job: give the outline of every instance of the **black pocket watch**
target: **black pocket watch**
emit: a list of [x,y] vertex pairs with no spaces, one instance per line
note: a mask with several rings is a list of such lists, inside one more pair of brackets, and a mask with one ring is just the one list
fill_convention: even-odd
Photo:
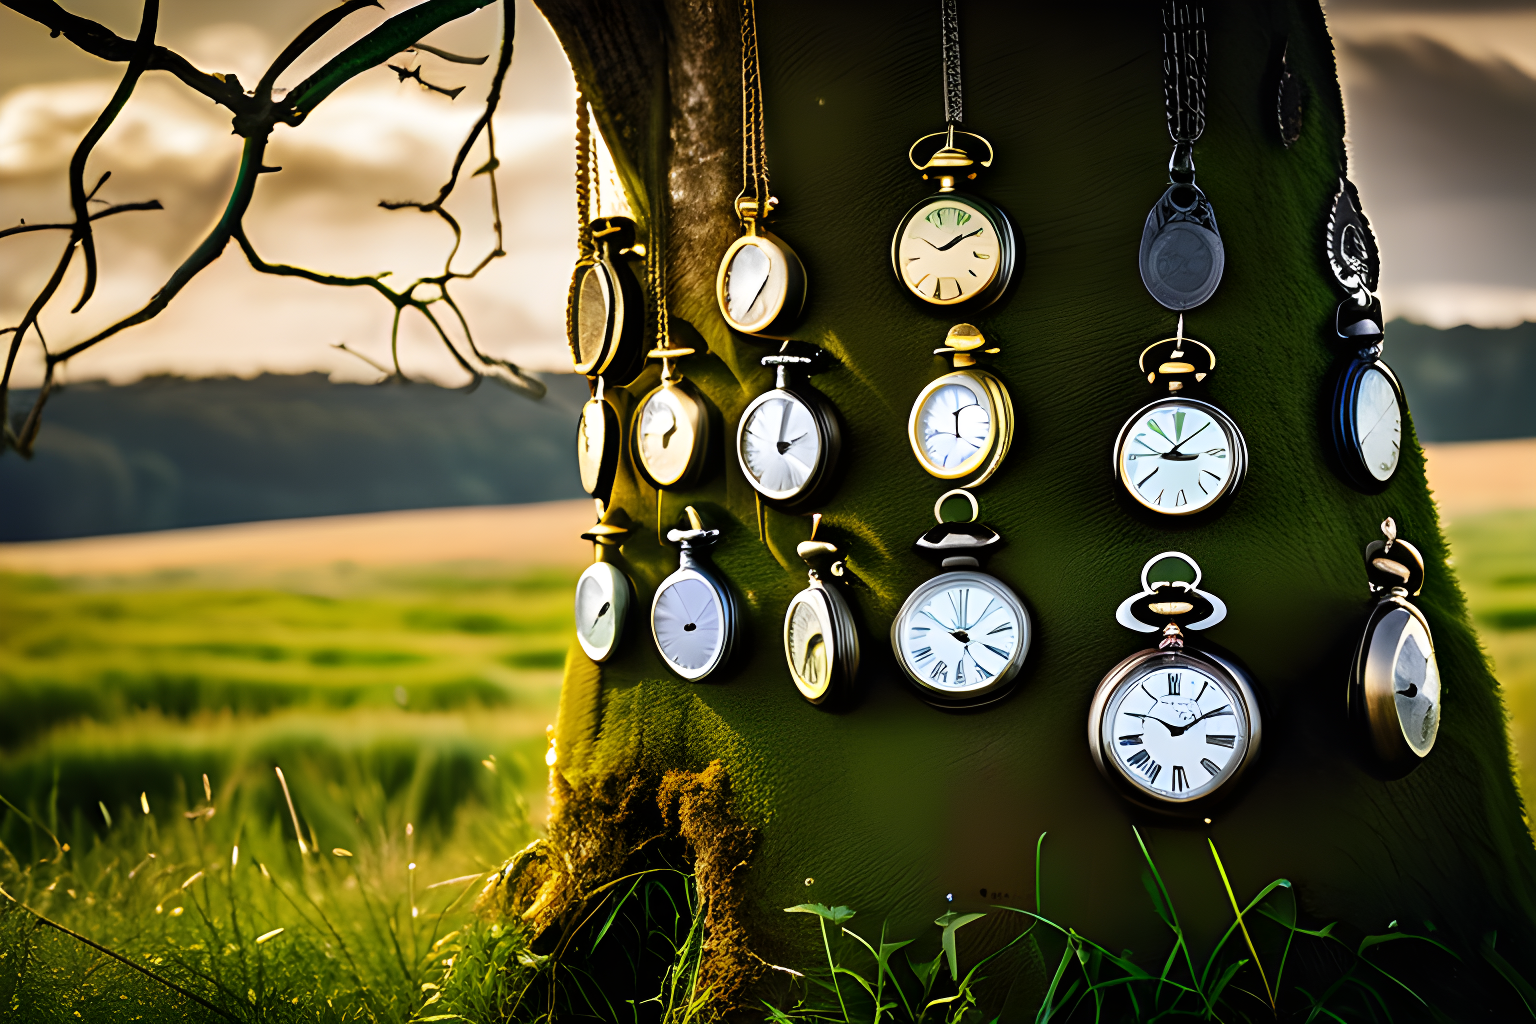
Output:
[[[911,208],[898,224],[890,247],[893,270],[906,290],[922,302],[937,306],[972,305],[977,312],[998,300],[1010,286],[1015,270],[1015,233],[1002,209],[983,199],[956,190],[957,179],[975,179],[978,168],[989,168],[994,158],[990,142],[976,134],[956,131],[952,123],[946,132],[922,137],[910,148],[909,161],[927,178],[937,178],[939,191]],[[920,164],[916,155],[917,149],[930,139],[943,137],[945,144]],[[961,135],[986,148],[986,158],[978,160],[955,142]]]
[[679,545],[679,568],[661,582],[654,595],[651,612],[652,635],[664,664],[681,678],[694,683],[705,678],[729,661],[739,627],[739,614],[730,586],[710,562],[709,551],[722,534],[719,529],[705,529],[694,506],[685,509],[690,529],[668,531],[667,541]]
[[753,400],[742,413],[736,435],[738,465],[749,483],[765,501],[785,511],[796,511],[821,503],[837,484],[835,472],[842,446],[842,428],[832,403],[805,381],[804,376],[825,368],[830,358],[821,350],[787,341],[778,353],[761,358],[762,365],[775,368],[776,386]]
[[1338,286],[1346,295],[1335,311],[1333,331],[1343,359],[1333,373],[1327,431],[1335,457],[1335,464],[1348,484],[1365,493],[1379,493],[1390,483],[1400,462],[1406,403],[1401,387],[1392,371],[1380,358],[1384,345],[1384,319],[1375,291],[1379,280],[1379,256],[1373,233],[1360,209],[1356,189],[1347,179],[1341,178],[1330,209],[1326,235],[1327,262]]
[[1215,368],[1215,353],[1205,344],[1184,336],[1182,315],[1176,337],[1155,343],[1142,351],[1139,364],[1149,383],[1165,380],[1169,396],[1153,401],[1136,412],[1121,428],[1113,449],[1113,473],[1126,493],[1139,507],[1164,516],[1189,516],[1223,506],[1236,492],[1248,469],[1248,453],[1244,437],[1233,419],[1212,402],[1190,396]]
[[594,543],[594,560],[577,580],[574,607],[578,643],[590,659],[601,664],[610,657],[621,642],[629,610],[634,598],[633,585],[614,561],[624,535],[629,532],[622,510],[609,509],[599,522],[580,536]]
[[811,539],[797,545],[797,554],[810,566],[808,586],[793,597],[787,607],[783,628],[784,653],[792,681],[800,695],[811,704],[833,706],[843,704],[853,693],[859,670],[861,638],[844,592],[850,577],[842,558],[842,549],[834,543],[815,539],[821,516],[814,516]]
[[630,264],[641,255],[635,244],[635,222],[621,216],[595,219],[589,227],[594,253],[576,264],[569,296],[567,321],[576,372],[591,376],[603,376],[616,385],[632,382],[643,366],[645,309],[641,287]]
[[1408,774],[1431,752],[1442,720],[1442,686],[1428,619],[1408,598],[1419,595],[1426,572],[1422,556],[1414,546],[1397,537],[1395,521],[1388,517],[1381,526],[1385,538],[1366,545],[1364,557],[1369,588],[1376,599],[1355,654],[1348,687],[1347,708],[1369,754],[1389,776]]
[[[1247,673],[1232,657],[1194,646],[1184,632],[1209,628],[1226,618],[1226,605],[1199,587],[1201,572],[1194,559],[1180,552],[1163,552],[1146,561],[1141,574],[1142,591],[1123,601],[1115,613],[1117,622],[1141,633],[1163,633],[1157,647],[1136,652],[1112,668],[1096,688],[1087,721],[1090,752],[1098,769],[1121,794],[1141,806],[1168,813],[1189,814],[1200,812],[1230,793],[1260,752],[1262,721],[1255,690]],[[1175,559],[1193,569],[1194,582],[1151,581],[1154,570]]]
[[[891,641],[897,659],[925,701],[940,707],[978,706],[1003,698],[1018,675],[1030,648],[1033,633],[1030,613],[1015,592],[1000,579],[979,569],[980,559],[1004,543],[1000,534],[988,525],[975,522],[980,510],[974,494],[959,488],[940,496],[934,510],[938,525],[919,536],[913,547],[919,554],[940,564],[944,571],[916,588],[905,600],[891,626]],[[943,502],[956,495],[970,502],[972,518],[965,522],[945,522],[942,517]]]

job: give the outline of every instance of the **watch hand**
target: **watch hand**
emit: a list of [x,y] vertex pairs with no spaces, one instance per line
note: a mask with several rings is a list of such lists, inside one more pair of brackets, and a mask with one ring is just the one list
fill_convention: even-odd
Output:
[[935,247],[938,251],[946,251],[965,239],[981,233],[985,228],[979,228],[974,231],[966,234],[959,235],[944,245]]
[[1170,734],[1175,737],[1181,735],[1194,725],[1205,719],[1219,714],[1230,713],[1230,705],[1224,705],[1219,708],[1201,715],[1193,721],[1181,727],[1169,726]]
[[1395,691],[1397,694],[1405,696],[1411,699],[1417,696],[1418,690],[1417,686],[1414,684],[1409,684],[1408,689]]
[[605,614],[607,614],[611,607],[611,602],[604,602],[593,621],[593,627],[598,623]]
[[[1209,426],[1208,422],[1196,431],[1173,446],[1164,456],[1166,458],[1178,452],[1179,448],[1184,444],[1191,440]],[[1191,459],[1196,456],[1190,456]]]
[[1140,714],[1125,712],[1130,717],[1135,717],[1144,721],[1149,719],[1163,725],[1169,732],[1171,736],[1177,736],[1182,734],[1189,726],[1180,727],[1172,725],[1156,717],[1149,714]]
[[968,644],[971,642],[967,632],[963,628],[949,632],[951,636],[963,644]]
[[782,455],[786,454],[792,447],[807,436],[806,432],[796,437],[786,441],[781,438],[776,444],[777,451]]

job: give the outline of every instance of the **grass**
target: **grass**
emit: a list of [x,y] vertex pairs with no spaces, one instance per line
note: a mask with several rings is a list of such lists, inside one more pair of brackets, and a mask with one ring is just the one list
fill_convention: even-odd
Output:
[[1454,522],[1447,528],[1457,571],[1483,645],[1492,660],[1510,716],[1510,733],[1516,756],[1521,787],[1528,807],[1536,804],[1536,510],[1494,513]]

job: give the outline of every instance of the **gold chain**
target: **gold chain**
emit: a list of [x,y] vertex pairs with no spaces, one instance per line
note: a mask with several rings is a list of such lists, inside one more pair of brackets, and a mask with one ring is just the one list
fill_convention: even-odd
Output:
[[576,162],[576,183],[578,230],[578,257],[583,260],[591,258],[596,251],[591,231],[592,212],[597,206],[597,197],[593,194],[596,184],[596,170],[595,149],[591,129],[589,108],[584,94],[578,86],[577,95],[576,126],[577,157]]
[[766,216],[770,195],[766,151],[763,102],[754,0],[742,0],[741,13],[742,53],[742,81],[743,189],[740,198],[755,201],[757,217]]

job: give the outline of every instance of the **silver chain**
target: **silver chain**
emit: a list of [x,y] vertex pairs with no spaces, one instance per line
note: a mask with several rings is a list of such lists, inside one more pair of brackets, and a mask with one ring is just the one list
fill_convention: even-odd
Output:
[[1206,116],[1206,81],[1208,62],[1208,50],[1204,5],[1167,1],[1164,7],[1163,72],[1166,115],[1169,133],[1174,144],[1196,142],[1204,131]]
[[963,122],[961,70],[957,0],[941,0],[941,21],[942,25],[944,93],[945,119],[948,124],[957,125]]

